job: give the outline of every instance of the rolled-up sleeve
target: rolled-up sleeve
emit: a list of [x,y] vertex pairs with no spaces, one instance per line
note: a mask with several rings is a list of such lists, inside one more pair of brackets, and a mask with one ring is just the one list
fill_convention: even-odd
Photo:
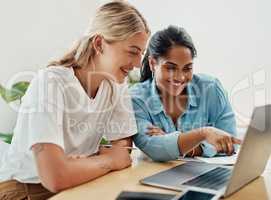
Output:
[[152,123],[152,122],[148,112],[147,113],[147,108],[141,100],[137,99],[133,99],[132,101],[136,119],[138,132],[137,134],[133,136],[133,138],[135,145],[139,148],[153,160],[163,162],[177,159],[180,155],[179,147],[178,146],[178,142],[179,132],[175,132],[164,134],[166,135],[155,136],[151,136],[147,134],[147,127],[153,124]]

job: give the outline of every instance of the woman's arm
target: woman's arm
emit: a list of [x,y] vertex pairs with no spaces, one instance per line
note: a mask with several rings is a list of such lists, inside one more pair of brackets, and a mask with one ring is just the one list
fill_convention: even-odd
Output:
[[[184,148],[189,150],[190,149],[185,155],[191,157],[197,156],[201,156],[202,154],[202,150],[200,146],[196,144],[195,145],[197,146],[193,146],[193,141],[195,141],[197,136],[195,135],[191,132],[193,134],[189,134],[189,136],[185,136],[184,139],[186,143],[181,142],[182,139],[183,141],[183,138],[179,138],[182,136],[180,135],[178,139],[179,152],[183,148],[182,146],[188,143],[192,144],[192,145],[187,147],[185,146]],[[163,130],[158,127],[154,126],[149,126],[148,129],[147,134],[151,136],[157,135],[161,135],[161,136],[166,134]],[[195,130],[194,132],[198,133],[196,132],[199,132]]]
[[125,138],[117,140],[111,141],[111,144],[114,146],[128,147],[132,147],[132,137],[128,137],[126,138]]
[[[216,148],[217,152],[225,153],[231,155],[234,151],[233,144],[241,144],[241,140],[237,139],[224,131],[213,127],[201,127],[203,128],[194,129],[184,134],[179,133],[179,135],[177,139],[179,154],[187,156],[198,156],[202,155],[202,150],[199,144],[205,140]],[[165,139],[163,137],[167,136],[170,134],[165,134],[161,128],[153,126],[149,126],[145,138],[146,141],[146,137],[153,137],[152,140],[155,141],[159,136],[161,144],[157,141],[155,145],[156,151],[163,148],[168,144],[163,143]],[[163,158],[157,161],[166,161],[162,159],[167,159],[163,157]],[[151,144],[147,149],[151,148]],[[151,153],[151,150],[147,151]],[[142,135],[141,138],[142,141]]]
[[[198,143],[202,142],[203,140],[207,140],[208,142],[216,147],[217,152],[221,152],[230,155],[234,152],[234,149],[233,144],[241,144],[241,140],[231,136],[230,134],[222,130],[212,127],[203,127],[201,128],[195,129],[188,132],[184,134],[180,134],[178,139],[178,143],[179,149],[181,154],[191,156],[200,155],[202,154],[202,150]],[[165,134],[162,129],[158,128],[160,127],[151,126],[148,130],[147,134],[151,136],[165,135]]]
[[[191,150],[192,152],[193,148],[200,148],[199,145],[201,142],[205,140],[205,136],[203,133],[203,128],[199,128],[201,129],[195,129],[188,132],[184,134],[180,134],[178,138],[178,144],[180,153],[183,155],[191,154]],[[196,150],[199,151],[198,149]]]
[[[113,146],[126,147],[132,147],[132,137],[128,137],[126,138],[125,138],[117,140],[111,141],[111,143]],[[131,153],[132,151],[132,149],[129,149],[128,152]]]
[[[208,113],[209,125],[216,128],[217,129],[224,131],[230,134],[235,137],[237,133],[236,126],[236,122],[234,112],[231,105],[226,91],[223,87],[221,83],[218,79],[216,79],[212,82],[211,82],[205,87],[206,91],[203,92],[207,95],[207,105]],[[203,156],[210,157],[216,156],[215,155],[220,152],[218,152],[214,145],[212,145],[206,142],[203,142],[201,146],[203,151]],[[212,103],[215,102],[217,103]]]
[[[155,161],[165,161],[174,160],[178,158],[182,155],[189,153],[192,149],[198,146],[201,142],[206,141],[214,146],[217,150],[217,152],[224,152],[230,154],[233,152],[233,144],[237,143],[238,144],[242,142],[234,138],[223,130],[220,130],[213,127],[204,127],[197,129],[192,130],[183,134],[177,131],[175,132],[164,134],[158,134],[152,136],[148,134],[149,127],[153,126],[149,115],[143,103],[133,98],[133,103],[138,129],[138,133],[132,138],[137,146],[152,159]],[[200,153],[202,152],[201,149],[195,149]]]
[[234,151],[234,144],[241,144],[242,141],[232,136],[228,133],[222,130],[218,129],[214,127],[205,127],[201,128],[192,130],[185,134],[180,134],[179,138],[178,139],[178,143],[181,149],[179,150],[184,154],[185,154],[190,151],[193,147],[197,146],[201,142],[205,140],[209,143],[213,145],[216,149],[218,153],[225,153],[229,155],[231,155]]
[[67,157],[64,153],[63,149],[58,146],[54,144],[42,143],[34,144],[32,148],[36,162],[37,167],[39,176],[42,183],[46,188],[52,192],[58,192],[65,189],[87,182],[103,175],[113,170],[119,170],[127,167],[131,165],[131,159],[127,150],[123,148],[117,147],[113,147],[106,151],[98,155],[88,157],[84,158],[75,159]]

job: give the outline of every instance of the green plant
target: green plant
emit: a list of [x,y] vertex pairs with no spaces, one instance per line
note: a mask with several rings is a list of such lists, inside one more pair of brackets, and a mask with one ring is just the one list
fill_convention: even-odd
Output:
[[13,134],[9,133],[0,133],[0,140],[4,141],[5,142],[10,144],[12,139]]
[[[25,81],[21,81],[12,85],[11,89],[8,89],[3,86],[0,83],[0,94],[4,100],[8,103],[18,100],[19,100],[21,104],[21,100],[25,93],[29,85],[29,82]],[[0,140],[1,140],[7,143],[11,143],[12,138],[13,134],[11,133],[0,133]]]
[[29,82],[23,81],[19,82],[18,82],[12,85],[11,89],[7,89],[0,84],[0,94],[4,100],[8,103],[9,103],[13,101],[19,100],[21,103],[21,99],[24,95],[29,85]]
[[105,145],[109,144],[109,141],[108,141],[104,138],[103,137],[100,143],[101,145]]

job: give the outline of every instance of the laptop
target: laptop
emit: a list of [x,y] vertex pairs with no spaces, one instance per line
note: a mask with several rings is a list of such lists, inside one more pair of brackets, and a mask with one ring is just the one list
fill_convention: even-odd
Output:
[[229,166],[217,165],[191,161],[153,175],[140,180],[140,183],[147,185],[155,186],[180,191],[190,189],[217,194],[221,196],[226,197],[235,192],[245,185],[252,181],[261,175],[264,170],[271,153],[271,105],[266,105],[255,108],[248,128],[239,152],[235,166]]

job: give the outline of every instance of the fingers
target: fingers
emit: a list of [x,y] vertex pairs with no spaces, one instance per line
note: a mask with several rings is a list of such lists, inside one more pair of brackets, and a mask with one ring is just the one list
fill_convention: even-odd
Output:
[[234,144],[241,144],[242,142],[241,140],[231,136],[230,134],[222,130],[214,128],[208,128],[206,133],[207,137],[207,141],[214,145],[218,153],[225,153],[228,155],[232,155],[234,152]]
[[227,142],[228,150],[227,155],[232,155],[234,151],[233,144],[231,138],[232,137],[227,137],[227,141],[225,142]]
[[232,155],[234,153],[234,149],[233,144],[231,138],[228,138],[227,142],[228,150],[228,155]]
[[242,140],[238,139],[234,137],[231,137],[231,140],[233,144],[237,144],[241,145],[242,144]]
[[214,145],[218,153],[220,153],[224,150],[221,149],[223,149],[220,143],[217,143]]
[[156,126],[150,125],[148,128],[147,126],[148,130],[154,130],[162,132],[164,131],[160,128]]
[[239,146],[242,142],[241,140],[234,137],[227,137],[227,142],[228,150],[227,154],[230,155],[232,155],[234,152],[234,144],[239,144]]
[[224,139],[220,141],[221,151],[221,153],[228,153],[228,146],[226,140],[227,139]]
[[165,134],[163,130],[158,127],[152,126],[152,125],[148,127],[148,129],[147,134],[152,136],[155,135],[164,135]]
[[159,132],[161,131],[150,129],[152,130],[148,130],[147,134],[151,136],[158,135],[163,135],[163,133]]
[[226,153],[228,155],[232,155],[234,153],[234,149],[233,144],[231,137],[225,136],[227,137],[222,137],[224,138],[220,140],[219,143],[221,147],[219,150],[222,150],[219,152],[223,153]]

